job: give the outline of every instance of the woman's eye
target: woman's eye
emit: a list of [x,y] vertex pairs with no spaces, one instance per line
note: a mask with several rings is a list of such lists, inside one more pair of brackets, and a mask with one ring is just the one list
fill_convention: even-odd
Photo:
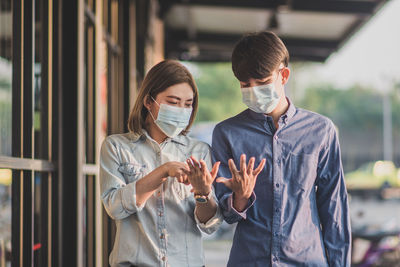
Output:
[[179,102],[174,102],[168,101],[168,104],[173,105],[179,104],[177,103]]
[[189,108],[190,106],[191,108],[192,104],[185,104],[185,106]]

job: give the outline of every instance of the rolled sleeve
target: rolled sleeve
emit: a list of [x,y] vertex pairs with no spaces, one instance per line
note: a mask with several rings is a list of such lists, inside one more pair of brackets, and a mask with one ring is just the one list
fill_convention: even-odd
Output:
[[[207,222],[203,223],[201,223],[197,216],[196,207],[194,211],[195,216],[195,220],[198,226],[201,231],[207,234],[211,234],[217,230],[220,225],[221,225],[223,220],[223,216],[219,204],[217,197],[216,198],[214,187],[213,189],[213,198],[215,202],[217,205],[217,210],[213,217],[210,218]],[[204,156],[201,158],[205,161],[208,168],[210,171],[212,168],[212,164],[211,157],[210,148],[211,147],[207,146],[208,149],[206,150]]]
[[232,224],[237,222],[243,219],[246,219],[246,214],[248,209],[254,205],[256,198],[256,196],[254,191],[249,199],[248,204],[245,209],[241,212],[237,211],[233,206],[233,193],[227,194],[226,194],[222,197],[220,201],[221,207],[223,211],[223,215],[227,223]]
[[117,170],[120,164],[118,158],[118,150],[108,137],[102,144],[100,163],[100,178],[101,196],[104,207],[110,217],[117,220],[123,219],[141,210],[144,205],[138,206],[136,204],[136,182],[126,184],[125,180],[121,173]]
[[217,197],[216,199],[215,194],[213,194],[214,201],[217,203],[217,210],[213,217],[210,218],[207,222],[203,223],[201,223],[196,214],[196,207],[194,212],[195,216],[195,220],[198,226],[201,231],[207,234],[211,234],[217,230],[221,224],[223,220],[223,218],[220,207],[219,208]]

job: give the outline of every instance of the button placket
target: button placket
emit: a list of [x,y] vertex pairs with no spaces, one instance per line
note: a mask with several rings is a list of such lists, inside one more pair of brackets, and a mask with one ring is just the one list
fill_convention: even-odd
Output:
[[280,236],[281,202],[281,190],[280,186],[281,182],[281,168],[280,164],[281,162],[280,157],[281,151],[279,145],[277,131],[273,137],[273,143],[272,141],[273,149],[273,153],[272,157],[274,162],[273,167],[273,183],[275,184],[273,198],[273,203],[274,211],[272,221],[272,239],[271,254],[271,258],[275,264],[278,260],[277,256],[279,252],[280,245],[279,234]]

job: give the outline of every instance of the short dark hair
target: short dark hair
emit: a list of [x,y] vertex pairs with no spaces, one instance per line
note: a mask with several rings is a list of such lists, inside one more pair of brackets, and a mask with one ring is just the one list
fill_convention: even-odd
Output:
[[274,32],[265,31],[264,32],[252,33],[246,35],[241,38],[235,46],[232,55],[232,69],[237,79],[244,82],[249,80],[250,78],[259,79],[267,77],[283,63],[287,68],[289,61],[289,54],[286,47],[282,41]]
[[144,104],[146,97],[156,98],[158,94],[164,91],[171,86],[182,83],[186,83],[190,85],[193,91],[194,98],[192,104],[192,112],[188,126],[181,132],[185,135],[192,125],[196,116],[198,107],[198,90],[193,77],[187,68],[177,61],[173,60],[164,60],[152,67],[145,77],[139,91],[134,105],[130,113],[128,121],[128,129],[132,132],[139,135],[143,133],[142,129],[145,128],[145,122],[148,111]]

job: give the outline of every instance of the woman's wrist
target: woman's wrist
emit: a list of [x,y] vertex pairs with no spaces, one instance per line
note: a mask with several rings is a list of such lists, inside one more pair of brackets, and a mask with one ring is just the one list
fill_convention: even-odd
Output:
[[212,190],[210,185],[209,187],[193,188],[193,191],[195,195],[208,195]]

